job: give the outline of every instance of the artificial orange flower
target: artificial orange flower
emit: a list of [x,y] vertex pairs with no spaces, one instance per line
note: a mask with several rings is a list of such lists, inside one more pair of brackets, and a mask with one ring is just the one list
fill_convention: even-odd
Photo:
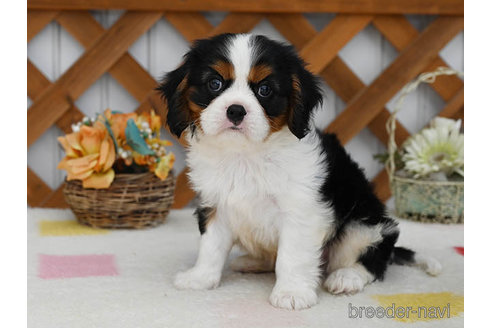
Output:
[[114,144],[106,129],[105,125],[98,120],[93,126],[82,125],[79,132],[69,134],[64,137],[59,137],[58,140],[66,152],[66,156],[59,164],[57,168],[67,170],[67,180],[82,180],[83,188],[108,188],[114,178],[114,172],[112,168],[116,156]]
[[[159,139],[162,119],[152,111],[138,115],[134,113],[113,113],[108,109],[91,125],[87,125],[89,121],[77,124],[78,130],[58,139],[66,152],[66,156],[59,164],[57,168],[67,170],[67,180],[82,180],[83,188],[108,188],[114,179],[115,173],[112,167],[116,159],[116,154],[128,166],[135,164],[144,166],[162,180],[166,179],[173,166],[175,159],[174,154],[166,152],[164,147],[173,145],[168,141]],[[134,149],[131,143],[127,143],[126,136],[127,123],[132,118],[140,131],[143,140],[135,141],[135,135],[132,136],[132,141],[143,147],[141,143],[145,142],[149,148],[153,150],[152,155],[142,155]]]
[[155,157],[150,155],[142,155],[136,152],[133,152],[132,158],[133,157],[135,163],[142,166],[151,165],[149,164],[155,163]]
[[136,113],[132,112],[133,113],[111,113],[110,109],[105,109],[104,115],[108,120],[110,124],[113,134],[119,143],[125,139],[125,130],[127,125],[127,121],[130,119],[136,121],[138,117]]

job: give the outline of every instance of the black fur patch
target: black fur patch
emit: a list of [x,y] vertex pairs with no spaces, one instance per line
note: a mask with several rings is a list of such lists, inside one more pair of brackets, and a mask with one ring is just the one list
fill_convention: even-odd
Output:
[[391,259],[391,263],[402,265],[414,264],[415,262],[415,252],[409,249],[402,247],[395,247],[393,250],[392,258]]
[[206,227],[214,211],[215,211],[214,208],[208,207],[198,207],[195,212],[195,214],[197,217],[199,230],[202,235],[206,232]]
[[365,253],[360,256],[358,261],[371,273],[374,275],[375,279],[380,280],[384,279],[384,274],[391,258],[393,251],[394,247],[399,235],[399,231],[389,235],[384,236],[382,241],[376,245],[368,248]]
[[375,195],[371,184],[367,179],[363,171],[356,162],[353,161],[334,134],[319,134],[322,139],[322,152],[326,156],[327,164],[327,176],[322,186],[320,191],[325,202],[330,202],[334,208],[337,227],[339,230],[346,224],[352,221],[359,221],[364,220],[363,223],[370,225],[375,225],[389,220],[386,215],[385,207]]
[[[190,100],[203,109],[208,106],[212,100],[220,94],[212,92],[208,89],[207,84],[210,79],[217,76],[221,78],[219,74],[209,67],[219,60],[228,62],[228,55],[227,44],[233,34],[222,34],[212,38],[195,41],[189,52],[184,57],[184,61],[180,67],[173,71],[166,74],[161,83],[156,90],[160,91],[162,96],[166,98],[168,106],[167,123],[171,131],[179,137],[184,130],[193,123],[193,116],[188,106],[186,93],[191,87],[193,91],[190,96]],[[230,85],[230,81],[224,81],[225,87],[219,92],[223,92]],[[186,82],[186,87],[181,84]]]
[[[387,216],[385,207],[375,195],[371,184],[367,179],[363,171],[357,163],[353,161],[334,134],[320,134],[322,141],[322,154],[326,155],[327,167],[327,176],[320,190],[324,201],[330,203],[334,210],[336,223],[335,239],[342,238],[346,225],[352,222],[363,225],[374,226],[378,224],[387,225],[397,225],[394,221]],[[399,233],[397,229],[392,233],[384,236],[381,242],[368,248],[359,258],[359,262],[378,279],[382,279],[392,255],[395,244],[398,238]]]
[[[263,36],[255,36],[253,41],[255,58],[253,60],[253,65],[265,65],[272,68],[272,74],[264,80],[259,83],[250,83],[250,86],[268,116],[275,117],[285,113],[289,116],[287,121],[289,128],[294,135],[300,139],[304,137],[309,130],[309,124],[314,108],[322,103],[322,95],[319,85],[319,79],[305,69],[305,63],[297,54],[293,47],[276,41],[271,40]],[[258,95],[258,87],[263,83],[267,83],[272,88],[273,92],[271,96],[265,98]]]

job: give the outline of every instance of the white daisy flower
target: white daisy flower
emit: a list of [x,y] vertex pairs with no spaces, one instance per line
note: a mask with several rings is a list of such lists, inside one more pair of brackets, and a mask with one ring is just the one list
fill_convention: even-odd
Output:
[[432,122],[430,127],[411,137],[404,145],[404,153],[402,159],[405,165],[405,169],[409,172],[416,178],[421,178],[437,172],[442,172],[449,176],[455,172],[463,175],[464,159],[464,135],[459,132],[459,130],[461,122],[445,119],[437,119]]

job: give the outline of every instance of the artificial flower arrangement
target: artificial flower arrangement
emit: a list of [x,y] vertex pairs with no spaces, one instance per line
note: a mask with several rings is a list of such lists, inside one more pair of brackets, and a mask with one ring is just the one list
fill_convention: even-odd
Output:
[[113,181],[116,173],[138,173],[148,171],[152,172],[161,180],[165,180],[173,166],[175,159],[174,153],[166,151],[165,147],[171,146],[170,141],[160,140],[161,118],[153,112],[140,114],[112,112],[108,109],[103,113],[91,119],[86,117],[80,122],[72,125],[73,132],[57,139],[65,151],[66,155],[57,167],[67,171],[67,181],[76,180],[81,180],[83,188],[105,189],[109,187]]
[[[463,180],[464,174],[464,134],[460,132],[461,126],[461,120],[454,120],[440,117],[436,117],[430,122],[429,127],[425,128],[418,133],[412,136],[403,144],[401,148],[394,153],[395,165],[395,175],[406,178],[411,178],[420,180],[439,181],[456,181]],[[375,155],[375,158],[385,163],[389,154]]]

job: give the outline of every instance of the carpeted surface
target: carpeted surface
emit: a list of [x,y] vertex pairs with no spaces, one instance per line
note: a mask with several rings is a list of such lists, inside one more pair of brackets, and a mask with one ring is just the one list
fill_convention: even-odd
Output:
[[[178,291],[171,285],[175,273],[193,265],[198,250],[199,232],[191,210],[172,211],[166,223],[159,227],[140,231],[114,231],[94,229],[78,225],[69,210],[28,209],[28,327],[119,327],[254,327],[258,328],[299,327],[463,327],[463,225],[434,225],[400,221],[401,235],[399,244],[436,257],[443,264],[443,274],[432,278],[416,268],[391,266],[387,272],[385,281],[371,284],[361,293],[351,296],[333,296],[320,290],[320,304],[310,309],[297,312],[275,309],[268,302],[268,297],[274,283],[274,274],[240,274],[225,270],[221,284],[217,289],[209,291]],[[238,252],[234,251],[230,257],[237,256]]]

